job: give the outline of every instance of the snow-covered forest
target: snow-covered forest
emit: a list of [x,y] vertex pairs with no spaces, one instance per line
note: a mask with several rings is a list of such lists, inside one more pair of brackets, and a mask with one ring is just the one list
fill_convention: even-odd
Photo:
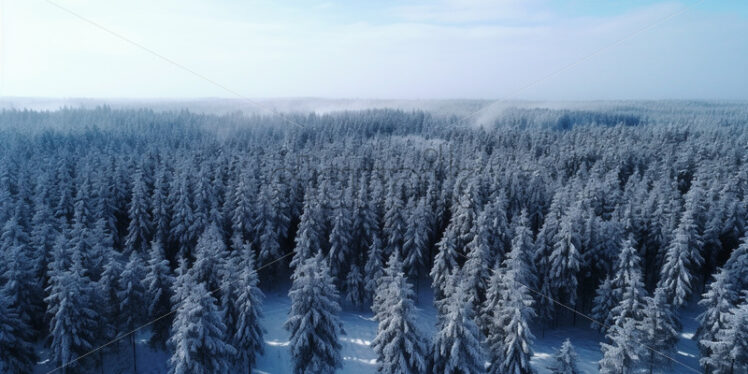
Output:
[[[608,103],[603,109],[506,108],[495,121],[479,127],[445,114],[384,109],[317,114],[217,115],[144,109],[65,109],[47,112],[3,110],[0,117],[0,373],[283,373],[361,372],[398,373],[675,373],[748,373],[748,108],[744,104],[699,102]],[[353,357],[348,342],[361,341],[366,357]],[[696,347],[690,355],[678,351],[686,339]],[[373,336],[357,336],[359,318]],[[548,337],[562,335],[560,342],[546,344]],[[555,352],[536,354],[551,344]]]

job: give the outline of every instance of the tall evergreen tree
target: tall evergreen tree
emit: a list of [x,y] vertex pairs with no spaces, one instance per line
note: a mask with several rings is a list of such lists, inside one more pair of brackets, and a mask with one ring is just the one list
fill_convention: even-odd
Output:
[[32,338],[29,333],[29,325],[15,311],[11,306],[9,298],[4,294],[0,292],[0,353],[0,372],[11,374],[23,374],[32,372],[35,364],[35,355],[32,343]]
[[665,369],[670,365],[670,361],[668,357],[672,356],[675,346],[679,339],[678,332],[678,323],[673,312],[673,308],[666,303],[666,296],[664,290],[660,289],[656,289],[653,297],[648,297],[643,319],[640,323],[639,329],[641,332],[642,344],[647,346],[647,349],[642,360],[648,366],[648,370],[650,374],[656,370]]
[[305,193],[303,211],[295,238],[295,245],[294,254],[291,263],[291,267],[295,268],[302,262],[309,258],[313,257],[315,253],[323,248],[324,239],[323,235],[320,231],[322,217],[318,201],[313,190],[309,189]]
[[178,303],[169,344],[174,351],[169,361],[169,374],[204,373],[230,373],[229,361],[230,357],[236,354],[235,348],[229,343],[226,328],[222,321],[223,315],[217,304],[215,297],[208,291],[203,282],[198,283],[190,277],[185,277],[183,286],[186,293],[186,298]]
[[640,263],[640,259],[631,238],[623,242],[621,251],[618,258],[615,275],[611,282],[611,286],[613,289],[613,294],[618,303],[610,312],[611,319],[614,324],[623,324],[626,319],[632,319],[638,323],[643,319],[644,315],[646,291],[643,286]]
[[[191,270],[197,282],[204,282],[206,287],[212,292],[220,289],[221,285],[221,269],[228,256],[225,243],[217,225],[211,224],[200,237],[195,248],[195,261]],[[221,292],[217,291],[219,296],[220,299]]]
[[617,298],[611,284],[610,278],[606,276],[597,288],[591,312],[591,317],[593,318],[592,327],[603,333],[613,324],[613,316],[611,312],[617,304]]
[[668,296],[668,302],[673,304],[676,307],[680,307],[686,303],[692,291],[694,274],[698,267],[704,262],[700,252],[701,242],[698,236],[696,225],[690,211],[686,211],[681,219],[679,224],[675,232],[673,240],[669,246],[666,253],[665,261],[662,268],[660,281],[658,287],[663,288]]
[[262,354],[264,350],[263,330],[260,324],[260,319],[262,315],[262,305],[264,296],[259,287],[259,280],[255,266],[255,253],[247,244],[242,250],[240,255],[238,281],[236,286],[238,290],[238,295],[235,303],[237,312],[235,329],[228,332],[232,335],[232,343],[238,354],[238,361],[250,374],[255,366],[257,354]]
[[577,355],[570,340],[567,338],[562,344],[559,350],[554,356],[555,362],[548,368],[552,374],[580,374],[581,372],[577,366]]
[[384,272],[382,246],[381,240],[375,232],[370,241],[371,241],[367,255],[367,261],[365,265],[364,288],[367,294],[366,299],[369,300],[373,300],[378,284],[380,278]]
[[350,211],[342,204],[335,211],[335,215],[333,219],[333,224],[329,239],[330,247],[328,258],[330,262],[331,274],[336,279],[345,271],[344,267],[349,260],[352,248],[353,238],[351,237],[352,227],[352,222],[350,218]]
[[413,276],[417,276],[420,270],[425,264],[429,255],[427,251],[430,242],[432,223],[431,211],[425,198],[421,198],[410,210],[410,216],[407,222],[407,228],[405,232],[403,247],[404,264],[409,275]]
[[148,261],[146,267],[146,273],[143,281],[145,289],[145,295],[147,308],[146,315],[149,320],[155,320],[152,326],[152,335],[148,343],[153,347],[165,348],[168,339],[171,322],[171,318],[163,317],[170,312],[172,307],[171,303],[172,289],[175,280],[171,273],[168,260],[165,259],[163,249],[159,241],[154,240],[151,245]]
[[[122,327],[127,331],[131,331],[138,327],[145,317],[143,307],[146,301],[145,289],[142,282],[146,274],[143,265],[143,261],[138,252],[133,250],[130,255],[129,260],[125,266],[119,278],[119,282],[117,294],[117,299],[119,303],[119,310],[123,319]],[[135,334],[130,334],[129,336],[132,352],[132,357],[133,373],[137,373],[137,355]]]
[[43,296],[40,281],[36,276],[37,271],[29,243],[29,237],[19,221],[19,217],[15,213],[3,226],[0,236],[0,254],[2,258],[0,265],[0,293],[4,294],[9,308],[12,308],[27,325],[31,326],[42,318],[43,312],[42,300]]
[[132,193],[128,210],[128,215],[130,219],[125,243],[126,248],[130,251],[135,251],[139,253],[145,253],[152,233],[152,219],[148,202],[149,195],[142,171],[138,169],[133,176],[132,185]]
[[341,347],[337,337],[343,333],[341,321],[337,315],[340,310],[338,302],[338,292],[330,275],[330,270],[320,252],[315,256],[306,260],[296,268],[292,286],[289,295],[292,303],[288,318],[284,326],[290,332],[290,350],[293,363],[293,370],[294,374],[317,373],[331,373],[342,366]]
[[[378,372],[383,374],[408,373],[421,373],[426,372],[427,364],[427,350],[425,342],[415,323],[416,317],[416,312],[413,298],[414,294],[412,287],[408,282],[402,270],[389,269],[396,272],[386,284],[381,284],[377,291],[377,297],[383,299],[375,315],[379,323],[376,337],[372,342],[372,347],[378,358],[377,363]],[[391,259],[389,268],[399,266]]]
[[[698,304],[706,309],[697,318],[699,325],[693,338],[700,342],[709,342],[713,340],[718,333],[726,327],[730,315],[734,306],[738,300],[738,295],[730,284],[730,274],[727,268],[723,268],[715,274],[714,280],[709,286],[707,292],[704,293]],[[700,348],[702,357],[707,357],[711,355],[708,345],[700,343]]]
[[573,208],[565,214],[561,221],[560,229],[557,235],[557,240],[550,255],[549,262],[549,271],[548,275],[551,288],[557,300],[565,301],[570,305],[575,306],[577,301],[578,274],[581,267],[581,255],[580,251],[581,243],[578,230],[579,226],[579,212],[577,208]]
[[64,367],[64,372],[75,372],[85,369],[86,361],[82,357],[94,347],[97,324],[97,315],[94,304],[95,298],[94,289],[82,265],[82,259],[79,254],[73,254],[73,264],[69,271],[64,271],[60,274],[51,274],[52,282],[49,287],[49,296],[45,299],[49,306],[48,312],[52,312],[50,323],[50,355],[53,362],[58,366]]
[[455,232],[451,230],[447,230],[438,244],[438,251],[435,257],[433,265],[430,274],[432,281],[432,287],[435,291],[435,300],[440,300],[447,296],[445,287],[447,286],[448,278],[458,269],[456,241]]
[[639,333],[636,327],[636,321],[631,318],[621,318],[622,323],[613,325],[606,336],[610,343],[601,342],[601,348],[603,352],[603,357],[599,363],[599,372],[602,374],[629,374],[634,373],[641,360],[642,348],[639,342]]
[[483,349],[481,345],[481,337],[480,332],[475,324],[472,307],[465,296],[466,291],[465,287],[459,279],[459,275],[452,275],[449,282],[456,285],[455,290],[450,290],[443,308],[443,316],[439,317],[438,328],[434,339],[432,371],[435,374],[452,374],[485,373],[485,358]]
[[709,349],[710,354],[700,359],[701,365],[706,368],[711,369],[714,374],[735,374],[748,372],[748,303],[744,302],[732,311],[728,318],[724,327],[718,331],[712,339],[708,340],[702,340],[701,344]]

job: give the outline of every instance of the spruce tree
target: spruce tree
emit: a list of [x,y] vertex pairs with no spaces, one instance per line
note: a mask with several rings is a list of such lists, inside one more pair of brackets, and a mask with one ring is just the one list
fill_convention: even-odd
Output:
[[235,348],[229,343],[226,328],[222,321],[223,315],[217,304],[215,297],[208,291],[203,282],[196,282],[190,277],[185,277],[183,286],[187,297],[178,304],[172,328],[172,334],[168,342],[174,352],[169,360],[169,374],[198,373],[230,373],[229,365],[230,357],[236,354]]
[[351,236],[352,228],[352,224],[348,210],[342,205],[335,210],[335,215],[333,220],[333,224],[329,239],[330,247],[328,257],[330,262],[331,274],[336,280],[344,272],[344,268],[350,256],[353,239]]
[[715,374],[735,374],[748,372],[748,303],[745,302],[732,310],[727,319],[725,326],[717,332],[713,338],[708,340],[702,340],[701,344],[709,349],[709,355],[703,356],[700,360],[701,365],[706,369],[711,370]]
[[384,272],[382,246],[379,236],[375,233],[370,240],[371,242],[367,255],[367,261],[365,265],[364,288],[366,292],[366,300],[370,301],[374,299],[374,295],[376,291],[379,279]]
[[142,254],[146,252],[149,241],[152,234],[152,219],[148,202],[148,193],[146,184],[144,180],[142,171],[138,169],[133,176],[132,184],[132,193],[128,212],[129,220],[130,218],[127,234],[125,241],[125,247],[130,251],[135,251]]
[[597,288],[591,312],[591,316],[594,320],[591,326],[604,334],[607,330],[613,323],[613,315],[610,313],[617,304],[615,293],[611,285],[610,277],[605,277]]
[[579,234],[578,213],[578,208],[573,208],[562,218],[559,232],[549,259],[549,271],[548,275],[551,288],[556,299],[563,301],[574,307],[577,301],[577,291],[578,281],[577,277],[581,267],[581,252],[580,254],[581,243]]
[[345,278],[346,301],[355,307],[359,307],[363,304],[364,292],[364,278],[357,263],[354,262]]
[[4,224],[0,238],[0,255],[2,259],[0,266],[0,292],[4,294],[10,307],[14,310],[25,323],[31,326],[42,317],[43,313],[42,303],[43,295],[40,285],[42,281],[36,277],[35,259],[31,258],[32,253],[27,233],[19,222],[19,217],[15,215]]
[[599,363],[599,372],[602,374],[629,374],[634,373],[636,368],[640,362],[643,348],[639,342],[639,333],[634,319],[630,318],[622,318],[621,323],[612,325],[606,337],[610,343],[601,342],[601,348],[603,352],[603,357]]
[[157,319],[152,326],[152,335],[148,343],[153,347],[160,348],[165,348],[166,341],[168,340],[171,322],[171,318],[162,317],[170,312],[172,307],[171,303],[172,289],[175,280],[171,273],[168,260],[165,259],[163,249],[159,241],[154,240],[151,245],[148,261],[146,267],[146,273],[143,281],[145,289],[145,295],[147,308],[146,315],[149,320]]
[[437,374],[452,374],[485,373],[485,357],[481,342],[481,335],[474,321],[472,306],[465,297],[466,291],[465,287],[459,279],[459,275],[453,275],[449,281],[455,285],[454,289],[449,291],[443,307],[441,308],[437,331],[434,339],[432,373]]
[[425,198],[421,198],[412,208],[405,233],[403,246],[404,264],[407,270],[408,275],[413,276],[417,276],[420,270],[426,263],[428,255],[428,247],[431,235],[431,228],[432,222],[431,211]]
[[[146,275],[142,259],[137,251],[133,250],[130,255],[129,260],[125,266],[119,278],[119,282],[117,294],[117,299],[119,303],[119,310],[123,319],[121,327],[128,331],[132,331],[141,324],[145,317],[143,306],[146,302],[145,289],[142,282]],[[137,355],[135,334],[130,334],[129,336],[132,352],[132,357],[133,373],[137,373]]]
[[289,345],[295,374],[318,373],[330,373],[342,367],[341,346],[337,337],[343,333],[342,326],[338,316],[340,309],[338,302],[338,293],[336,289],[328,267],[320,252],[315,256],[306,260],[295,269],[292,286],[288,294],[292,303],[288,318],[284,326],[290,332],[290,341]]
[[95,291],[83,267],[81,258],[79,254],[73,254],[73,264],[69,271],[64,271],[60,274],[55,274],[49,288],[49,295],[46,299],[52,313],[50,323],[50,357],[57,366],[65,366],[65,372],[83,370],[87,363],[83,356],[93,349],[96,341],[95,333],[98,326],[97,318],[99,317],[95,311]]
[[321,222],[322,218],[318,201],[313,190],[310,189],[305,192],[303,212],[301,216],[295,239],[295,245],[294,254],[290,264],[292,268],[296,268],[299,264],[309,258],[313,257],[314,253],[323,248],[324,239],[320,230]]
[[681,219],[679,224],[676,230],[672,241],[667,250],[665,260],[661,272],[661,277],[658,286],[664,289],[668,297],[668,302],[673,304],[677,308],[683,306],[687,301],[692,292],[694,273],[703,262],[703,259],[700,252],[701,246],[701,242],[698,236],[696,225],[690,212],[686,211]]
[[232,336],[232,344],[237,349],[238,361],[250,374],[256,362],[256,356],[264,352],[263,330],[259,322],[262,317],[262,305],[264,296],[259,287],[259,280],[255,265],[255,253],[247,244],[241,252],[238,273],[232,276],[238,276],[237,284],[238,294],[235,304],[236,305],[237,316],[234,330],[228,330]]
[[434,262],[430,274],[432,281],[432,287],[435,293],[435,300],[440,300],[447,296],[445,288],[448,282],[448,278],[458,269],[456,241],[455,232],[451,230],[446,230],[438,245],[438,251],[434,259]]
[[509,266],[516,263],[510,256],[504,262],[499,281],[503,283],[500,288],[506,290],[499,305],[499,309],[493,314],[489,330],[492,335],[488,337],[489,347],[492,352],[497,352],[494,357],[498,361],[492,361],[489,372],[492,374],[507,373],[530,374],[534,372],[529,362],[533,354],[531,347],[534,337],[529,328],[529,320],[536,315],[532,308],[533,300],[527,287],[518,281],[522,270]]
[[641,332],[642,344],[647,346],[642,362],[646,364],[650,374],[658,370],[666,369],[670,364],[668,356],[672,356],[675,346],[679,338],[678,331],[678,324],[672,306],[667,304],[667,298],[663,289],[656,289],[653,297],[646,297],[647,304],[644,312],[644,316],[638,328]]
[[194,274],[196,282],[204,282],[206,287],[212,292],[217,291],[220,299],[221,292],[218,291],[221,285],[221,269],[228,256],[225,243],[217,225],[211,224],[200,237],[195,248],[195,261],[190,271]]
[[0,353],[0,372],[11,374],[23,374],[32,372],[35,364],[35,355],[30,332],[30,327],[10,305],[10,299],[2,292],[0,292]]
[[[387,283],[380,286],[377,291],[377,296],[382,300],[375,317],[379,323],[376,337],[372,342],[372,348],[377,355],[377,369],[379,373],[388,374],[405,373],[422,373],[426,371],[427,363],[427,350],[425,342],[415,323],[417,317],[414,302],[414,291],[400,268]],[[391,259],[390,267],[397,267]]]
[[567,338],[562,344],[560,348],[554,356],[555,362],[548,368],[552,374],[580,374],[581,372],[577,366],[577,355],[570,340]]
[[714,280],[709,286],[707,292],[704,293],[698,304],[706,309],[697,318],[699,325],[693,338],[700,342],[701,357],[709,357],[711,353],[708,345],[701,343],[713,341],[717,334],[726,327],[730,315],[734,306],[738,300],[738,295],[730,285],[730,274],[728,268],[724,268],[715,273]]
[[640,259],[631,239],[629,239],[623,242],[622,249],[619,255],[615,275],[611,282],[614,294],[618,303],[610,312],[611,319],[614,324],[621,324],[627,319],[632,319],[638,323],[643,319],[644,315],[646,291],[643,285],[640,264]]

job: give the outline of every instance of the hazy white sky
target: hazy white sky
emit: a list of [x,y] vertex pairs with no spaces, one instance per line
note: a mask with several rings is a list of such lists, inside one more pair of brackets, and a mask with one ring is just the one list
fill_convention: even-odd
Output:
[[[180,69],[53,6],[53,2],[150,49],[246,97],[462,98],[513,99],[748,99],[748,2],[741,0],[704,1],[497,0],[315,1],[191,0],[0,0],[0,95],[60,97],[236,97],[231,93]],[[576,65],[547,79],[538,80],[575,61]],[[685,7],[690,8],[653,28],[649,27]],[[601,52],[580,62],[583,57],[603,48]],[[635,34],[620,44],[614,42]]]

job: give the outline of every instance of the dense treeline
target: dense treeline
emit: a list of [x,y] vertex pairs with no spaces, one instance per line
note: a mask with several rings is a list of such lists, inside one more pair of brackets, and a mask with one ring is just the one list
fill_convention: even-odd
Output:
[[[153,319],[151,345],[172,351],[170,366],[174,373],[250,371],[264,344],[259,321],[263,296],[258,284],[290,280],[293,305],[287,323],[296,373],[329,372],[341,366],[338,311],[343,307],[371,307],[380,326],[373,346],[383,373],[509,373],[529,373],[532,339],[529,323],[547,328],[576,322],[576,315],[558,303],[593,316],[605,338],[601,373],[629,373],[635,366],[654,370],[672,363],[642,345],[669,353],[677,340],[678,309],[696,299],[704,309],[698,336],[705,371],[724,373],[747,368],[748,243],[745,238],[748,209],[748,110],[734,105],[663,103],[604,111],[525,109],[508,110],[493,126],[479,128],[454,125],[454,119],[417,112],[378,110],[321,115],[307,114],[209,116],[187,112],[97,109],[48,112],[10,111],[0,112],[0,285],[0,365],[4,372],[30,372],[34,362],[33,344],[45,342],[55,364],[68,372],[103,369],[102,353],[109,351],[136,352],[134,334],[92,356],[86,352]],[[414,294],[426,279],[433,287],[439,325],[431,340],[413,327]],[[558,353],[558,372],[575,372],[571,342]]]

